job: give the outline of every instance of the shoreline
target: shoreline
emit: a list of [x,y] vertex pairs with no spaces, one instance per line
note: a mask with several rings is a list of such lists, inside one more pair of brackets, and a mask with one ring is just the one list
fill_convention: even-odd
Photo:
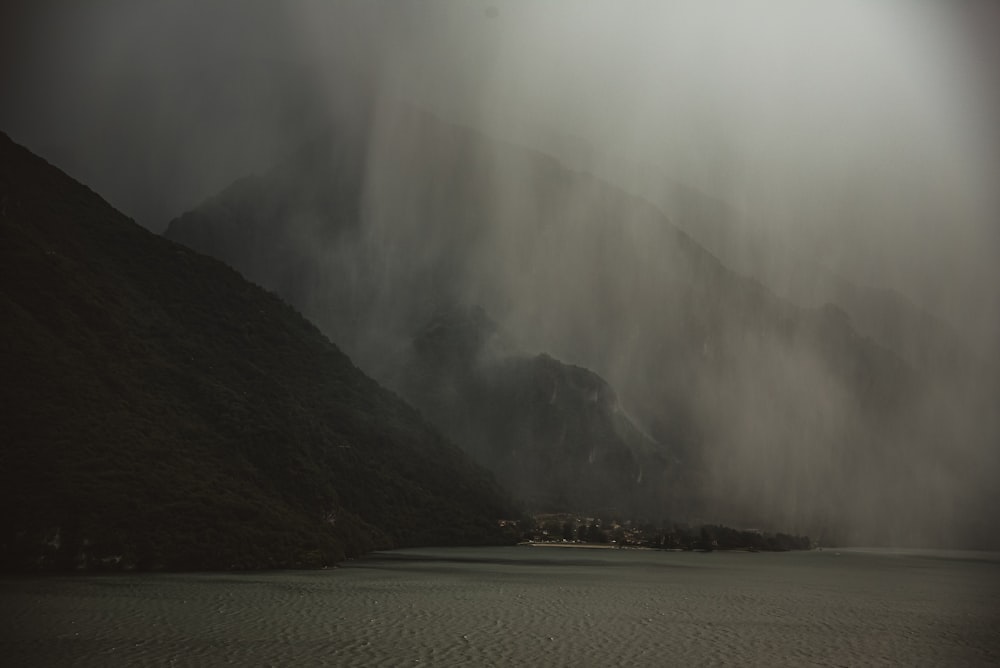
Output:
[[566,542],[521,542],[516,546],[533,547],[569,548],[584,549],[612,549],[635,550],[651,550],[652,548],[637,546],[619,547],[618,545],[603,543],[588,543]]

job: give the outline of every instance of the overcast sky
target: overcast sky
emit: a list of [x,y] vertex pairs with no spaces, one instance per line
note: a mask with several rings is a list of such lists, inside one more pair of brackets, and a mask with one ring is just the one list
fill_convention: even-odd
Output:
[[736,207],[750,224],[784,239],[808,261],[820,261],[860,282],[896,289],[971,331],[981,342],[999,331],[1000,313],[1000,144],[997,134],[1000,9],[992,2],[611,2],[522,1],[505,3],[455,2],[152,2],[98,1],[4,3],[0,128],[91,186],[142,224],[159,232],[169,220],[248,171],[261,171],[328,118],[354,114],[361,102],[389,97],[413,100],[452,120],[503,129],[526,144],[546,131],[573,137],[589,147],[586,169],[602,170],[600,162],[649,164]]

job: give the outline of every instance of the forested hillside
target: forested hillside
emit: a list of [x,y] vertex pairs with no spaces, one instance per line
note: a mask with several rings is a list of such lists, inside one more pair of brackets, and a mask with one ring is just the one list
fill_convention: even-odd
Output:
[[208,569],[322,566],[379,547],[504,542],[496,521],[513,511],[493,480],[395,395],[381,388],[292,308],[217,261],[152,234],[114,210],[96,194],[3,136],[0,140],[0,482],[0,501],[7,510],[0,526],[0,558],[7,569],[93,568]]

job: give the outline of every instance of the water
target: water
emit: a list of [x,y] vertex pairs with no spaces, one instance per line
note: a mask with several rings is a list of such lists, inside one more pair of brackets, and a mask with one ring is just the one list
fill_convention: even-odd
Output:
[[987,665],[1000,663],[1000,555],[946,552],[895,553],[870,551],[787,553],[677,553],[536,547],[407,550],[382,554],[327,571],[232,574],[157,574],[0,579],[0,663],[12,666],[238,665],[433,666],[482,665],[619,665],[762,664],[811,665]]

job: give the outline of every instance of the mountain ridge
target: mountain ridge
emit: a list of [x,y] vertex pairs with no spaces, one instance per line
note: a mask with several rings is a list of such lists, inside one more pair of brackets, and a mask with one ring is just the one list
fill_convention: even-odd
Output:
[[298,312],[219,262],[146,231],[110,207],[102,198],[4,136],[0,136],[0,304],[4,312],[0,366],[4,369],[0,499],[12,510],[3,524],[0,551],[5,569],[128,568],[177,570],[322,566],[380,547],[508,541],[495,521],[516,511],[491,479],[401,400],[367,377]]
[[[512,130],[520,139],[507,139],[514,144],[525,145],[527,137],[570,169],[591,174],[650,203],[725,265],[743,276],[761,281],[777,295],[802,307],[816,308],[832,302],[847,312],[858,331],[900,355],[914,367],[936,373],[970,373],[979,365],[993,366],[991,374],[1000,376],[993,362],[982,351],[971,348],[950,322],[914,303],[911,298],[892,288],[877,288],[849,280],[821,263],[807,264],[783,246],[780,237],[746,221],[728,202],[672,178],[652,162],[636,163],[610,155],[600,155],[582,139],[544,128],[525,125]],[[512,129],[493,124],[492,128],[503,136],[511,135]]]

